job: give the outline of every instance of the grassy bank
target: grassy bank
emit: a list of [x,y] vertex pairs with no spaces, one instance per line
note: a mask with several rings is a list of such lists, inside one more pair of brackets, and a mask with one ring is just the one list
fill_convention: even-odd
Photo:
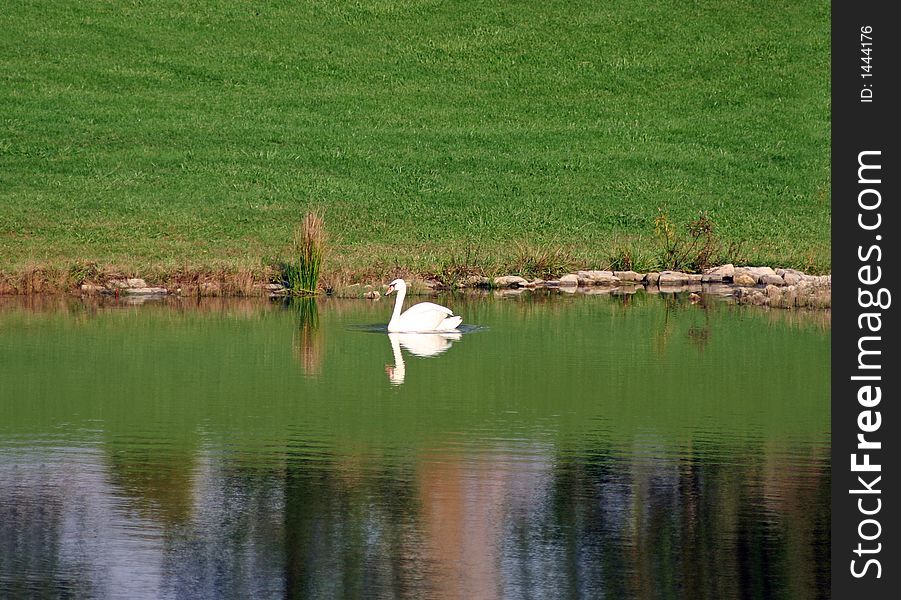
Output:
[[532,255],[550,254],[585,267],[604,267],[627,252],[639,270],[660,266],[653,224],[661,207],[681,226],[706,210],[733,261],[828,272],[830,265],[829,92],[829,3],[825,2],[572,2],[321,2],[253,4],[226,0],[215,2],[12,2],[0,16],[0,273],[16,277],[45,268],[69,275],[81,263],[132,273],[264,272],[290,245],[293,229],[311,207],[323,214],[331,243],[323,276],[381,276],[397,269],[429,273],[465,262],[508,271]]

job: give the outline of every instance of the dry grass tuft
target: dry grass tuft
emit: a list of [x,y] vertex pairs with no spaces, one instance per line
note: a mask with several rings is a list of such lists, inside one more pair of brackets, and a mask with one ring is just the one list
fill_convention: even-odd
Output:
[[292,253],[295,262],[283,261],[279,265],[281,272],[283,285],[294,294],[313,294],[317,293],[323,258],[325,253],[325,244],[326,236],[322,218],[315,211],[307,214],[300,225],[294,232]]

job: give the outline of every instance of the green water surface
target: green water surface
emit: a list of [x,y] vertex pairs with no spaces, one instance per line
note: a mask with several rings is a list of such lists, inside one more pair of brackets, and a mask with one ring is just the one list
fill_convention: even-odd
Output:
[[0,595],[101,597],[494,598],[640,598],[821,597],[829,595],[830,333],[829,314],[764,311],[710,299],[694,304],[684,295],[574,296],[526,293],[515,297],[443,296],[470,328],[455,339],[391,339],[383,330],[391,305],[359,300],[278,301],[172,300],[139,304],[68,300],[0,301]]

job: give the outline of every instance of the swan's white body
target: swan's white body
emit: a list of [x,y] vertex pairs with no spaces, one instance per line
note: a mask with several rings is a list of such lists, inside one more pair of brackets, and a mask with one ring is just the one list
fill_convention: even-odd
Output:
[[462,317],[453,315],[451,309],[429,302],[416,303],[401,314],[402,305],[406,292],[406,285],[403,279],[396,279],[389,284],[386,295],[396,291],[397,296],[393,313],[388,325],[388,332],[395,333],[428,333],[454,331],[462,321]]

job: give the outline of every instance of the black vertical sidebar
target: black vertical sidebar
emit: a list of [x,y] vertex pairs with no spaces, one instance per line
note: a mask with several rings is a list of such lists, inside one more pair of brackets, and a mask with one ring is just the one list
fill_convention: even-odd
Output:
[[898,40],[901,35],[901,22],[891,17],[888,2],[852,2],[846,0],[832,3],[832,263],[833,267],[832,316],[832,589],[834,598],[877,599],[895,597],[901,588],[901,565],[898,559],[898,496],[888,490],[901,474],[898,465],[901,413],[893,406],[899,399],[901,373],[895,315],[901,296],[894,296],[901,273],[897,248],[901,227],[898,190],[899,165],[897,113],[901,108],[896,82],[901,64]]

